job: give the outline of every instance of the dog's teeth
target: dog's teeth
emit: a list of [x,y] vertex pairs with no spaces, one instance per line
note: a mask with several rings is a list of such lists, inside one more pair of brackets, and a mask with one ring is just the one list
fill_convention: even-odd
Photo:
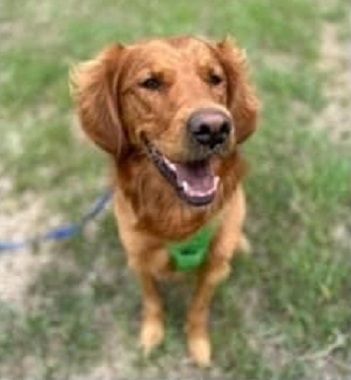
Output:
[[170,169],[174,172],[176,172],[176,168],[175,164],[173,164],[170,160],[165,157],[164,156],[164,160],[168,167]]
[[214,186],[213,190],[216,190],[218,186],[220,179],[218,176],[215,176],[214,179]]
[[183,190],[185,193],[189,193],[190,192],[190,188],[187,182],[186,181],[182,181],[181,185],[182,185]]

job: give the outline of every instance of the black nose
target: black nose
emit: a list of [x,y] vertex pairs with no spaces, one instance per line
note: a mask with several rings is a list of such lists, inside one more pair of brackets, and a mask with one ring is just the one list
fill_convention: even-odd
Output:
[[191,114],[187,124],[188,130],[196,142],[202,145],[210,147],[212,149],[218,145],[224,144],[228,138],[231,130],[233,126],[231,118],[221,111],[214,109],[202,109],[204,110],[199,110]]

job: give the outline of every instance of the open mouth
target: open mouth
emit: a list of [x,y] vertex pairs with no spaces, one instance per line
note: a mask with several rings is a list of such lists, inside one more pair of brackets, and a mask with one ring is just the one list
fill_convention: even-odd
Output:
[[219,182],[219,177],[214,175],[209,160],[196,161],[192,162],[173,162],[160,153],[154,145],[148,141],[145,141],[146,146],[149,156],[162,175],[163,175],[176,191],[181,198],[188,203],[194,206],[205,206],[212,202],[216,194]]

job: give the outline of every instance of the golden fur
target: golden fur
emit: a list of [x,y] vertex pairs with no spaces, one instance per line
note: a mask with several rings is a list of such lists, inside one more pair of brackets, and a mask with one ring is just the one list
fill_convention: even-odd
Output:
[[[229,273],[230,261],[242,238],[242,227],[245,216],[245,201],[240,183],[246,169],[237,148],[256,128],[258,101],[248,79],[245,55],[233,41],[227,40],[217,44],[189,37],[143,41],[129,46],[115,45],[105,50],[93,60],[77,66],[71,76],[71,85],[83,129],[92,140],[112,157],[115,176],[114,209],[119,228],[119,235],[128,256],[128,263],[140,280],[143,298],[143,318],[140,340],[146,354],[163,340],[164,332],[164,311],[155,281],[177,276],[167,253],[167,242],[185,239],[215,217],[220,221],[220,226],[211,247],[207,262],[196,272],[197,280],[195,294],[188,313],[186,329],[190,354],[198,365],[210,364],[211,350],[207,325],[210,304],[215,288]],[[220,184],[214,200],[210,205],[203,207],[190,206],[180,198],[146,155],[142,138],[145,134],[162,153],[172,160],[181,162],[197,159],[197,151],[188,147],[185,124],[193,111],[209,107],[217,109],[231,117],[235,125],[235,135],[231,135],[227,155],[211,157],[211,166],[220,179]],[[138,84],[147,78],[151,72],[161,76],[165,87],[160,91],[149,91]],[[212,71],[223,77],[223,83],[212,87],[205,78]]]

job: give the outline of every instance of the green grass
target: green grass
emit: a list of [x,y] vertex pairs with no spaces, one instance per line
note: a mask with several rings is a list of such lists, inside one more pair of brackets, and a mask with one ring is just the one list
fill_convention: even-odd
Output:
[[[168,335],[165,344],[148,360],[142,360],[136,346],[141,297],[135,280],[128,270],[117,239],[112,213],[103,215],[86,234],[69,242],[48,247],[51,261],[44,266],[27,291],[23,309],[0,298],[0,378],[19,378],[58,379],[92,371],[102,364],[112,369],[116,378],[195,378],[262,379],[305,379],[329,375],[350,376],[351,345],[350,326],[351,322],[350,206],[351,161],[348,149],[330,142],[328,131],[318,132],[310,127],[325,105],[324,84],[328,78],[316,69],[323,20],[334,23],[341,36],[350,38],[345,16],[346,2],[342,0],[319,11],[314,3],[301,0],[275,1],[271,0],[225,1],[106,1],[101,2],[68,0],[64,3],[48,0],[39,5],[35,0],[20,2],[5,0],[1,14],[0,107],[0,177],[13,179],[13,187],[3,200],[23,199],[28,192],[45,199],[46,215],[59,214],[62,220],[77,220],[106,185],[106,164],[101,153],[76,139],[72,131],[76,125],[67,86],[68,68],[71,63],[92,57],[98,50],[116,40],[126,42],[150,35],[197,34],[221,38],[228,34],[235,36],[248,53],[254,77],[264,104],[260,130],[245,148],[251,168],[246,184],[249,212],[247,227],[254,249],[253,257],[242,257],[235,261],[232,276],[221,288],[214,303],[212,326],[215,365],[208,371],[197,370],[184,360],[186,352],[184,337],[181,333],[186,305],[182,303],[186,289],[167,288],[169,311]],[[320,359],[303,360],[328,348],[340,334],[346,337],[345,343]],[[336,229],[346,230],[344,238],[336,238]],[[44,247],[35,254],[43,255]]]

